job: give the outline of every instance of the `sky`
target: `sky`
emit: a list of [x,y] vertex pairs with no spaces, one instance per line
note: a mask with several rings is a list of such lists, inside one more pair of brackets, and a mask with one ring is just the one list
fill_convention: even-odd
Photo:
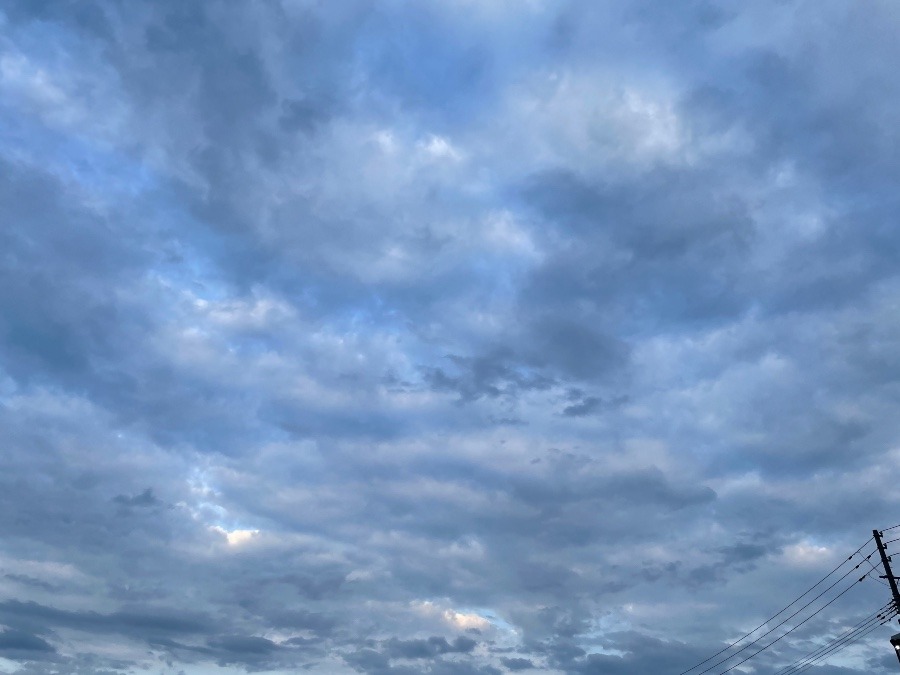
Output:
[[[893,0],[660,1],[656,0],[257,0],[5,0],[0,15],[0,673],[64,675],[285,673],[393,675],[676,675],[757,625],[841,562],[877,529],[900,523],[900,230],[896,222],[900,173],[900,6]],[[823,613],[733,673],[772,673],[891,600],[873,573]],[[888,638],[897,626],[882,627],[810,674],[847,675],[897,672]]]

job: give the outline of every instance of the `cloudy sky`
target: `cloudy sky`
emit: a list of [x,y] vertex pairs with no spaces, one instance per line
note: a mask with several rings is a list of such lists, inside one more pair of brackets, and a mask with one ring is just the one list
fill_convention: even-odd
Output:
[[[6,0],[0,11],[0,673],[208,675],[248,672],[393,675],[497,675],[504,673],[675,675],[760,623],[832,569],[878,529],[900,523],[900,229],[896,223],[900,174],[900,6],[895,1],[427,0],[418,1]],[[772,673],[886,604],[888,590],[872,575],[800,629],[734,672]],[[811,674],[896,673],[885,626]]]

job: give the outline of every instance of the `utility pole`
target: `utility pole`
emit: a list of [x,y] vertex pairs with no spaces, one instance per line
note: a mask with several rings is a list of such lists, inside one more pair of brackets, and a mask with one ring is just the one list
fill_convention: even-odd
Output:
[[[893,575],[890,563],[892,557],[887,555],[882,539],[882,534],[877,530],[873,530],[873,536],[876,542],[881,559],[885,574],[881,578],[887,579],[891,592],[895,609],[900,610],[900,593],[896,582],[898,578]],[[899,660],[900,660],[900,632],[891,637],[890,641]]]
[[873,536],[876,542],[885,573],[881,578],[887,579],[891,590],[895,607],[900,612],[900,593],[896,582],[897,578],[892,573],[890,563],[892,557],[887,555],[882,539],[882,534],[877,530],[873,530]]

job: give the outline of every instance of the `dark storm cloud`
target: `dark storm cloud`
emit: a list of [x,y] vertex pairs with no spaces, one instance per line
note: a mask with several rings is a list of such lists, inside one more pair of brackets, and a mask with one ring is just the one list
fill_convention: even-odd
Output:
[[426,383],[435,390],[453,392],[459,396],[460,402],[469,402],[483,397],[496,398],[504,395],[514,397],[521,391],[530,389],[543,390],[550,388],[554,383],[550,378],[538,374],[518,371],[514,364],[516,359],[504,350],[499,350],[495,353],[476,357],[448,356],[449,361],[454,365],[450,374],[442,368],[425,369],[423,376]]
[[[670,322],[714,321],[741,315],[753,300],[742,276],[750,271],[738,263],[749,252],[755,227],[733,186],[721,186],[708,171],[663,171],[643,177],[640,183],[590,185],[571,173],[553,171],[527,179],[526,198],[550,224],[573,236],[573,245],[562,250],[535,272],[528,298],[555,306],[558,313],[585,303],[597,309],[588,317],[603,322],[604,315],[619,316],[641,329],[647,321]],[[591,344],[580,321],[570,332],[549,333],[545,348],[570,356],[590,353],[592,359],[615,363],[622,359],[621,351]],[[573,361],[568,364],[571,375],[589,376],[599,368]],[[604,251],[610,260],[597,259],[597,250]]]
[[278,663],[272,659],[282,648],[270,640],[262,637],[250,636],[227,635],[219,637],[209,641],[209,646],[215,656],[217,663],[222,666],[236,664],[250,666],[254,669],[269,669]]
[[179,611],[143,611],[127,610],[106,614],[90,611],[75,611],[61,610],[31,602],[23,602],[13,600],[0,603],[0,614],[7,625],[15,625],[29,627],[33,630],[43,630],[47,627],[64,627],[78,630],[95,631],[109,633],[120,633],[145,637],[170,634],[195,634],[209,632],[213,625],[208,617]]
[[360,672],[372,672],[385,671],[390,668],[390,662],[388,656],[372,649],[362,649],[354,653],[345,656],[345,661]]
[[603,405],[603,400],[595,396],[587,396],[579,401],[565,407],[562,412],[564,416],[575,417],[583,417],[594,413],[601,409]]
[[640,634],[627,634],[610,636],[611,646],[623,652],[622,657],[605,654],[591,654],[562,665],[568,672],[590,674],[608,673],[612,675],[619,675],[623,673],[650,672],[677,672],[693,664],[694,655],[682,645],[651,638]]
[[[889,3],[771,2],[731,8],[700,0],[671,6],[650,2],[331,4],[289,0],[238,6],[225,2],[10,2],[0,13],[0,499],[4,547],[0,560],[0,655],[26,672],[109,673],[143,669],[353,673],[674,673],[688,667],[813,583],[872,528],[900,521],[890,479],[897,460],[898,230],[893,226],[898,149],[897,18]],[[774,669],[884,603],[872,582],[761,661]],[[888,672],[893,663],[859,654],[819,672]]]
[[47,641],[31,633],[13,629],[6,629],[0,635],[0,653],[7,658],[17,659],[28,658],[40,658],[41,653],[51,654],[56,651]]
[[[357,671],[375,675],[381,673],[391,673],[397,675],[404,675],[414,673],[428,673],[434,675],[498,675],[502,670],[489,666],[483,666],[466,661],[440,659],[444,654],[469,654],[475,646],[474,641],[464,637],[458,638],[452,646],[444,638],[432,637],[425,640],[401,641],[394,638],[386,643],[386,652],[373,649],[362,649],[343,658]],[[413,664],[393,663],[398,659],[402,661],[413,661]]]
[[117,495],[113,501],[123,506],[129,507],[148,508],[159,504],[159,501],[154,494],[152,488],[148,488],[139,494],[131,496]]
[[529,659],[517,657],[510,658],[506,657],[501,657],[500,661],[506,669],[512,672],[517,672],[535,668],[533,662]]
[[151,646],[166,651],[170,664],[175,657],[182,662],[214,661],[219,667],[237,666],[246,672],[254,672],[291,666],[311,656],[308,650],[297,648],[304,646],[297,640],[286,641],[282,646],[265,638],[256,636],[224,635],[210,639],[204,645],[188,645],[166,638],[151,640]]
[[111,224],[108,219],[77,204],[75,194],[57,179],[30,167],[3,161],[0,182],[0,202],[8,225],[1,234],[6,255],[1,270],[5,281],[0,299],[4,309],[2,322],[4,361],[10,374],[24,380],[66,378],[75,381],[83,377],[90,368],[91,359],[99,353],[112,351],[110,339],[119,312],[111,303],[109,284],[116,283],[141,255],[128,247],[126,241],[112,239],[109,235]]
[[386,653],[392,658],[416,659],[433,658],[440,655],[451,653],[471,653],[477,643],[474,639],[463,636],[457,637],[451,645],[444,637],[432,636],[426,639],[402,640],[394,638],[385,643]]

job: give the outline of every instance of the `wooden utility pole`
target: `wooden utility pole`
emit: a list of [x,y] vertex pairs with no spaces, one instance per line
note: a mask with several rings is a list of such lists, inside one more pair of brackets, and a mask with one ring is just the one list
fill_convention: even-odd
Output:
[[890,563],[891,557],[887,555],[882,539],[882,534],[877,530],[873,530],[873,536],[876,542],[881,559],[885,574],[880,577],[888,580],[892,594],[895,607],[900,612],[900,593],[896,582],[897,578],[892,573]]
[[[876,542],[881,559],[885,574],[880,577],[888,580],[892,595],[894,606],[900,612],[900,591],[898,591],[897,578],[893,574],[890,564],[891,560],[891,556],[887,555],[882,539],[882,533],[877,530],[873,530],[873,536]],[[900,632],[891,637],[890,641],[894,649],[899,661],[900,661]]]

